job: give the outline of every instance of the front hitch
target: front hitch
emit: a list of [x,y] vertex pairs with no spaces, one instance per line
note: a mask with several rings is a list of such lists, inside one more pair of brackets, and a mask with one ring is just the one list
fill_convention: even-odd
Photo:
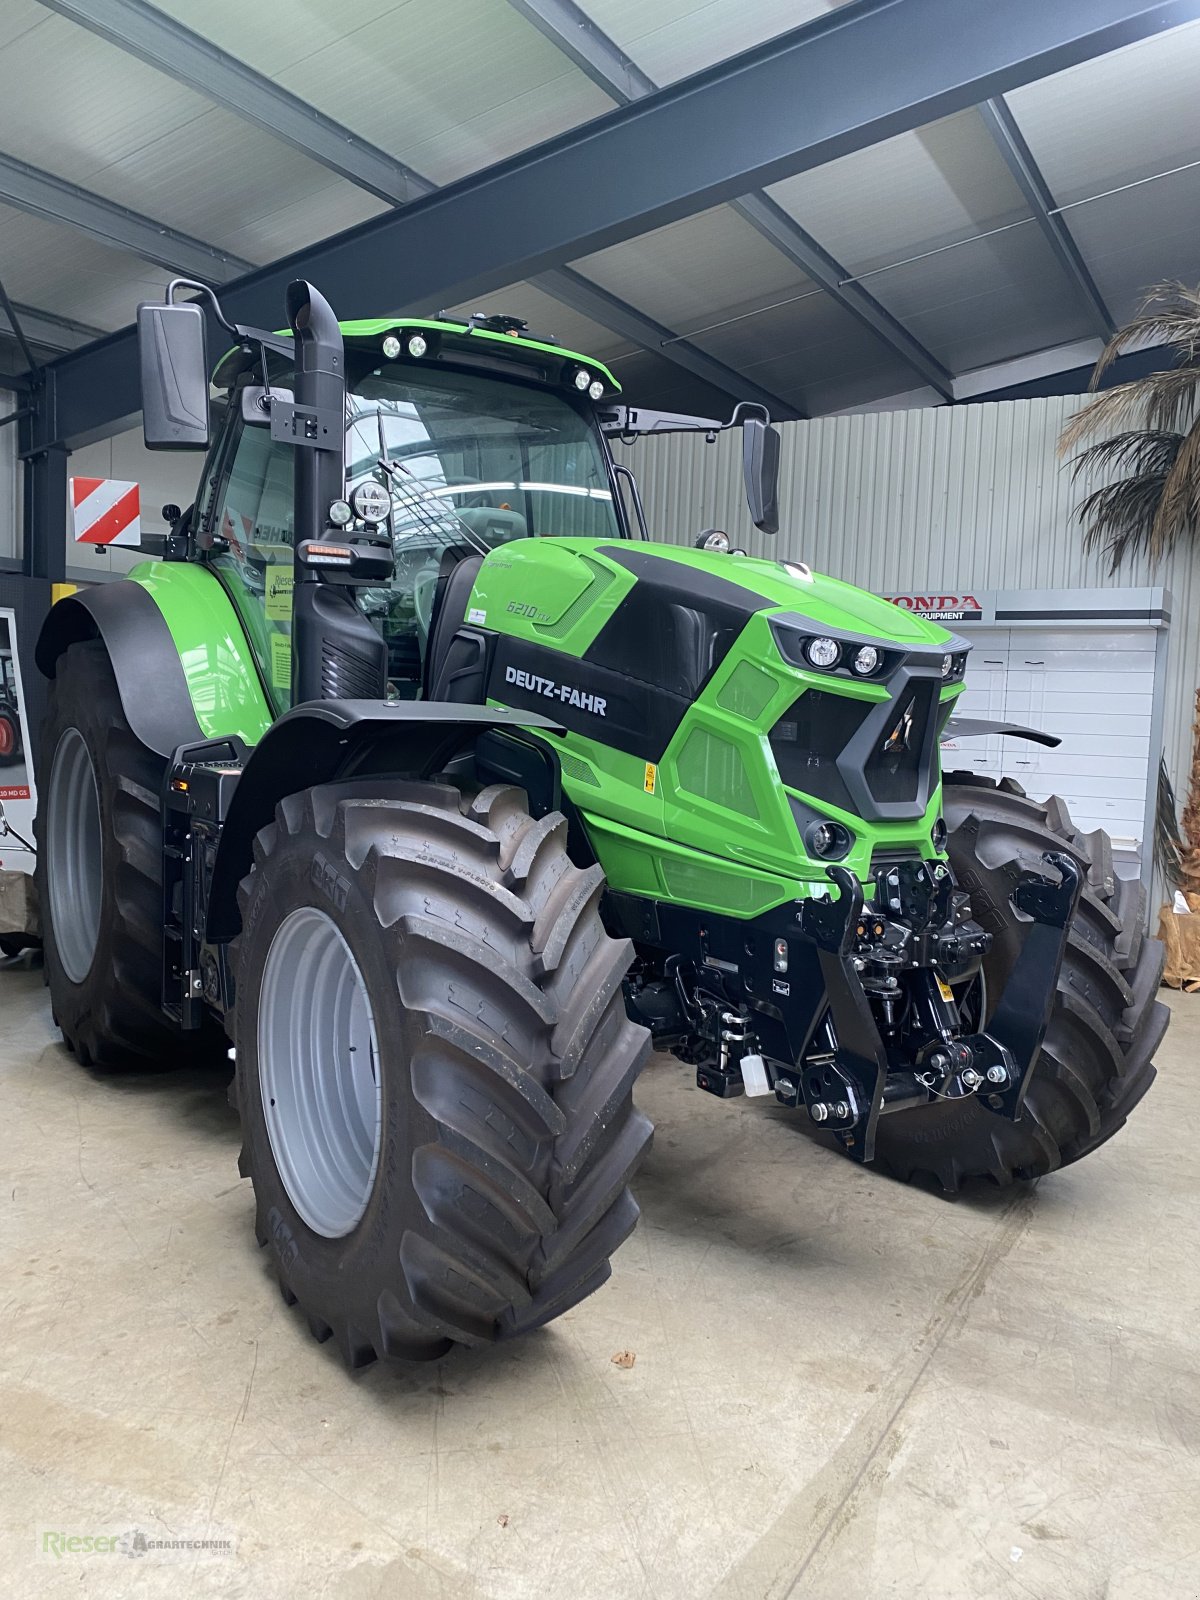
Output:
[[1061,874],[1058,883],[1026,870],[1010,896],[1015,908],[1031,919],[1022,947],[984,1032],[965,1040],[982,1060],[984,1073],[990,1061],[1005,1065],[1008,1081],[988,1080],[988,1093],[981,1092],[982,1103],[989,1109],[1014,1121],[1019,1117],[1053,1009],[1055,995],[1070,928],[1083,886],[1083,873],[1074,858],[1064,853],[1048,852],[1042,858]]
[[[812,1120],[837,1135],[849,1155],[870,1162],[889,1071],[887,1050],[851,949],[865,900],[859,879],[843,867],[831,866],[826,873],[839,892],[836,899],[808,900],[799,913],[800,932],[816,946],[838,1047],[828,1060],[811,1059],[799,1072],[799,1087]],[[952,1048],[965,1064],[959,1075],[989,1110],[1014,1121],[1019,1117],[1051,1014],[1070,927],[1083,885],[1082,871],[1072,857],[1053,851],[1042,858],[1060,874],[1058,882],[1026,870],[1010,896],[1015,908],[1031,920],[1022,948],[985,1030],[957,1041]]]
[[872,1160],[876,1129],[888,1073],[887,1053],[865,989],[850,953],[864,904],[863,887],[856,876],[841,866],[829,866],[826,873],[839,892],[837,899],[808,899],[800,910],[800,932],[816,946],[838,1045],[835,1057],[812,1072],[807,1066],[800,1073],[800,1088],[812,1120],[836,1135],[849,1153],[863,1162]]

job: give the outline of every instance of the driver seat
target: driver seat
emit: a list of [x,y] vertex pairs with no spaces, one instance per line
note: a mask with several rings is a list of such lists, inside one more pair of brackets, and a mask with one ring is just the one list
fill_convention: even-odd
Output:
[[470,595],[485,557],[476,554],[466,555],[453,549],[443,552],[439,565],[426,658],[425,699],[463,703],[482,703],[484,697],[484,671],[486,663],[486,643],[483,635],[462,628]]

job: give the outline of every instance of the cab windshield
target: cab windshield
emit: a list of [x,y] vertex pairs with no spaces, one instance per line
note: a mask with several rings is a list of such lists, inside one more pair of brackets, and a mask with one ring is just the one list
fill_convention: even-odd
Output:
[[389,646],[389,675],[395,690],[420,681],[439,576],[446,554],[482,554],[505,542],[539,535],[621,538],[603,447],[592,417],[563,394],[474,372],[392,367],[366,372],[347,397],[347,495],[367,479],[385,484],[391,496],[395,574],[388,588],[359,590],[359,603],[380,627]]
[[[352,591],[356,601],[388,642],[390,693],[404,697],[419,695],[439,577],[460,556],[478,555],[511,540],[544,535],[621,538],[622,531],[612,494],[605,448],[587,403],[559,391],[468,370],[398,365],[360,371],[346,399],[346,494],[367,480],[384,484],[390,493],[395,569],[390,585]],[[277,712],[289,704],[292,571],[294,454],[292,445],[273,439],[267,427],[238,425],[233,450],[214,455],[203,515],[206,560],[229,591],[254,643]],[[287,386],[289,373],[271,378]]]
[[[443,544],[475,543],[470,534],[487,545],[536,535],[620,537],[606,463],[595,423],[562,394],[477,373],[439,369],[391,368],[366,373],[347,398],[347,491],[370,476],[390,485],[393,496],[393,533],[398,549],[409,540],[428,540],[440,532]],[[382,455],[401,469],[389,477],[376,469]]]

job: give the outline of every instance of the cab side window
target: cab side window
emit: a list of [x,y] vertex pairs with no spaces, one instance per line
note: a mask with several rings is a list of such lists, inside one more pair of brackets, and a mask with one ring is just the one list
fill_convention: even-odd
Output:
[[292,446],[272,440],[269,429],[238,424],[239,430],[225,459],[223,482],[219,485],[210,523],[211,551],[209,562],[228,591],[246,630],[278,713],[290,703],[294,517],[293,483],[294,457]]

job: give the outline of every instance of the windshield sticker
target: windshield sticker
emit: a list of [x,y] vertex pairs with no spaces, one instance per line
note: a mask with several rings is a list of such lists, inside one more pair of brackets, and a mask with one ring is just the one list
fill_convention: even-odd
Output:
[[291,688],[291,647],[289,634],[275,632],[270,635],[271,681],[274,688],[284,690]]
[[469,623],[485,627],[487,618],[486,610],[478,608],[471,608],[468,612],[467,619]]
[[290,565],[269,565],[265,572],[265,613],[268,620],[284,622],[290,621],[292,615],[294,576],[294,568]]

